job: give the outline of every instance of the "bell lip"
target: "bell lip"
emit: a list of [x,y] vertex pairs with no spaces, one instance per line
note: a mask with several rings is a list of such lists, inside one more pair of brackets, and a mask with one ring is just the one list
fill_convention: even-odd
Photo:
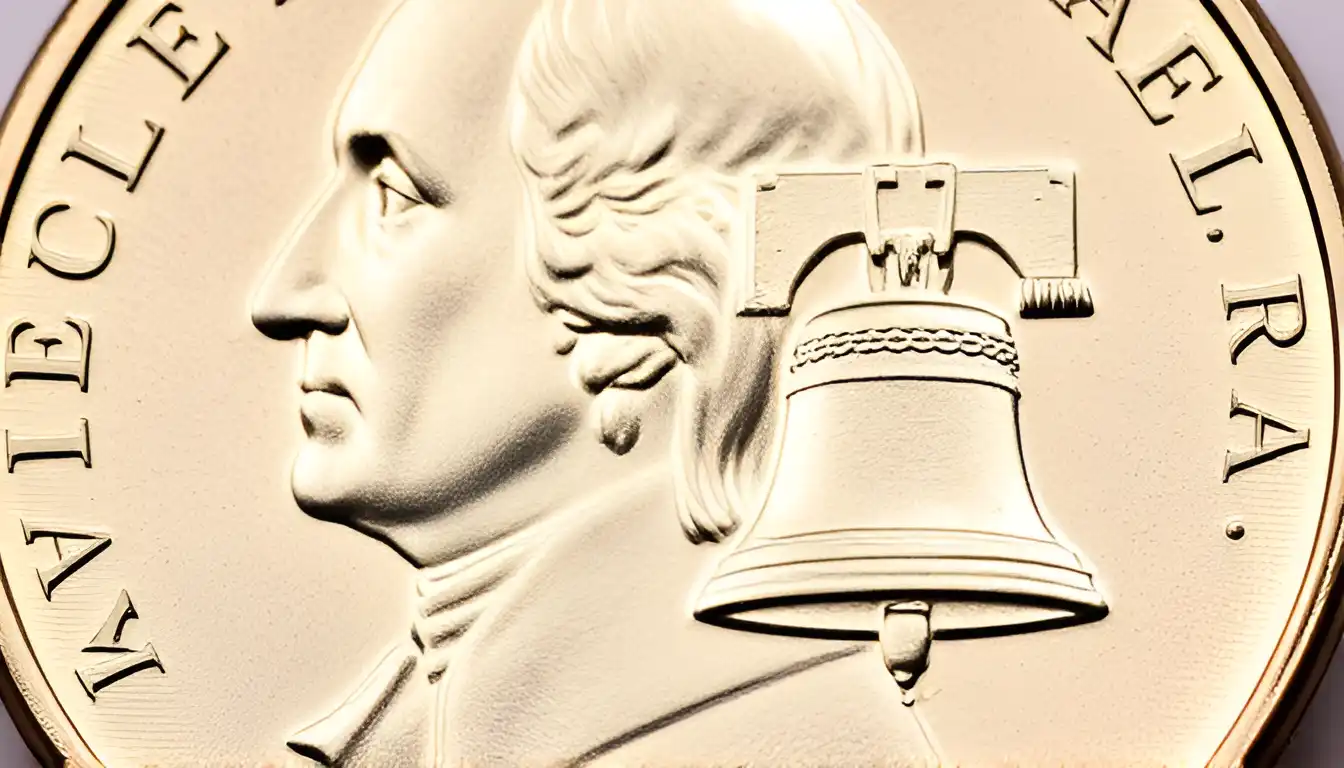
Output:
[[[1052,582],[1081,584],[1085,580],[1090,583],[1092,576],[1073,551],[1056,540],[995,532],[937,528],[903,528],[896,531],[887,529],[847,528],[809,532],[804,534],[758,538],[733,552],[720,562],[714,580],[721,580],[745,573],[793,568],[826,561],[848,561],[924,563],[947,562],[951,560],[1012,563],[1049,569],[1073,577],[1068,579],[1047,579]],[[1042,522],[1042,531],[1049,532]]]
[[[1094,600],[1071,600],[1024,594],[989,595],[962,591],[903,593],[870,593],[853,597],[875,603],[917,600],[935,605],[941,602],[964,602],[967,597],[973,597],[977,603],[997,603],[1059,612],[1058,616],[1043,619],[978,626],[934,629],[932,635],[936,640],[964,640],[993,638],[1070,628],[1098,622],[1109,616],[1110,607],[1094,588]],[[857,641],[877,640],[880,634],[875,630],[809,627],[743,617],[763,609],[815,605],[837,602],[830,596],[765,598],[708,606],[702,604],[694,612],[694,618],[702,623],[725,629],[800,638]]]
[[936,628],[935,636],[944,639],[1003,636],[1092,623],[1107,616],[1110,608],[1075,553],[1058,541],[1022,538],[1005,534],[941,530],[906,529],[897,537],[870,531],[830,531],[756,542],[729,555],[702,591],[694,611],[695,619],[711,625],[775,634],[838,639],[875,639],[877,623],[839,621],[828,626],[811,626],[759,617],[763,609],[910,601],[951,604],[1005,605],[1025,609],[1021,615],[1007,620],[1002,614]]

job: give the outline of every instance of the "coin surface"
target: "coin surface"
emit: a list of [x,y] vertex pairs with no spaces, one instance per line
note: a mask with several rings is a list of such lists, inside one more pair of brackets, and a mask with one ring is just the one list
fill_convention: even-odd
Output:
[[5,308],[3,583],[0,644],[11,678],[5,697],[41,760],[80,766],[819,765],[1229,765],[1266,760],[1280,749],[1337,640],[1339,345],[1334,279],[1344,235],[1327,134],[1255,9],[1234,0],[689,0],[130,1],[74,3],[11,106],[0,139],[0,306]]

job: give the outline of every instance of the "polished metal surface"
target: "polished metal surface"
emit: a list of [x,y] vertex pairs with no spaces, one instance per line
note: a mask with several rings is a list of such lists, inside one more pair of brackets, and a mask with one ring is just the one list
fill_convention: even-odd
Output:
[[0,173],[16,172],[0,235],[0,292],[9,331],[1,406],[9,471],[0,489],[12,530],[0,540],[9,604],[0,632],[22,729],[41,757],[81,765],[769,765],[1236,764],[1278,754],[1339,627],[1333,604],[1339,540],[1337,259],[1344,237],[1324,129],[1248,9],[1235,2],[943,2],[573,0],[191,3],[76,3],[17,99],[0,145]]

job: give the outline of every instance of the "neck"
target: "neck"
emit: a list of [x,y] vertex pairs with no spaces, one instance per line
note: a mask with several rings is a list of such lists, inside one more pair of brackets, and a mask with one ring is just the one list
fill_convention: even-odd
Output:
[[493,540],[453,559],[421,570],[418,586],[418,603],[412,634],[423,655],[425,669],[430,683],[437,683],[451,666],[458,642],[476,625],[508,582],[539,555],[538,550],[557,538],[560,528],[585,512],[596,515],[613,504],[627,503],[634,493],[656,481],[658,467],[645,466],[638,470],[633,467],[618,479],[597,488],[586,482],[582,501],[572,505],[573,512],[556,511],[540,516],[537,522]]
[[579,434],[545,459],[515,471],[481,496],[442,513],[403,523],[389,523],[369,533],[388,544],[414,566],[421,569],[450,568],[454,562],[468,561],[507,540],[587,507],[585,502],[609,486],[624,485],[624,479],[641,473],[653,465],[657,452],[650,439],[626,456],[616,457],[588,434]]
[[436,683],[447,670],[451,662],[454,646],[472,627],[491,603],[490,596],[530,558],[537,545],[545,536],[544,526],[533,526],[442,565],[422,570],[418,586],[418,602],[412,636],[425,658],[428,680]]

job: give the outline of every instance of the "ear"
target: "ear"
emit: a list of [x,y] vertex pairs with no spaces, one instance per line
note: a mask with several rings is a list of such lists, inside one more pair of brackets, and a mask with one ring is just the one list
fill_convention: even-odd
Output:
[[626,335],[591,331],[579,335],[571,353],[575,379],[584,390],[594,395],[593,411],[598,439],[617,455],[624,455],[634,448],[641,434],[642,418],[650,393],[678,363],[677,355],[662,337],[636,334]]
[[572,353],[575,374],[585,390],[595,394],[609,388],[632,390],[647,390],[653,388],[676,364],[677,356],[668,343],[658,336],[633,334],[629,335],[598,332],[590,332],[579,336]]
[[638,442],[642,429],[642,413],[646,394],[641,392],[617,388],[610,388],[598,394],[593,406],[597,421],[598,439],[617,456],[623,456],[631,451]]

